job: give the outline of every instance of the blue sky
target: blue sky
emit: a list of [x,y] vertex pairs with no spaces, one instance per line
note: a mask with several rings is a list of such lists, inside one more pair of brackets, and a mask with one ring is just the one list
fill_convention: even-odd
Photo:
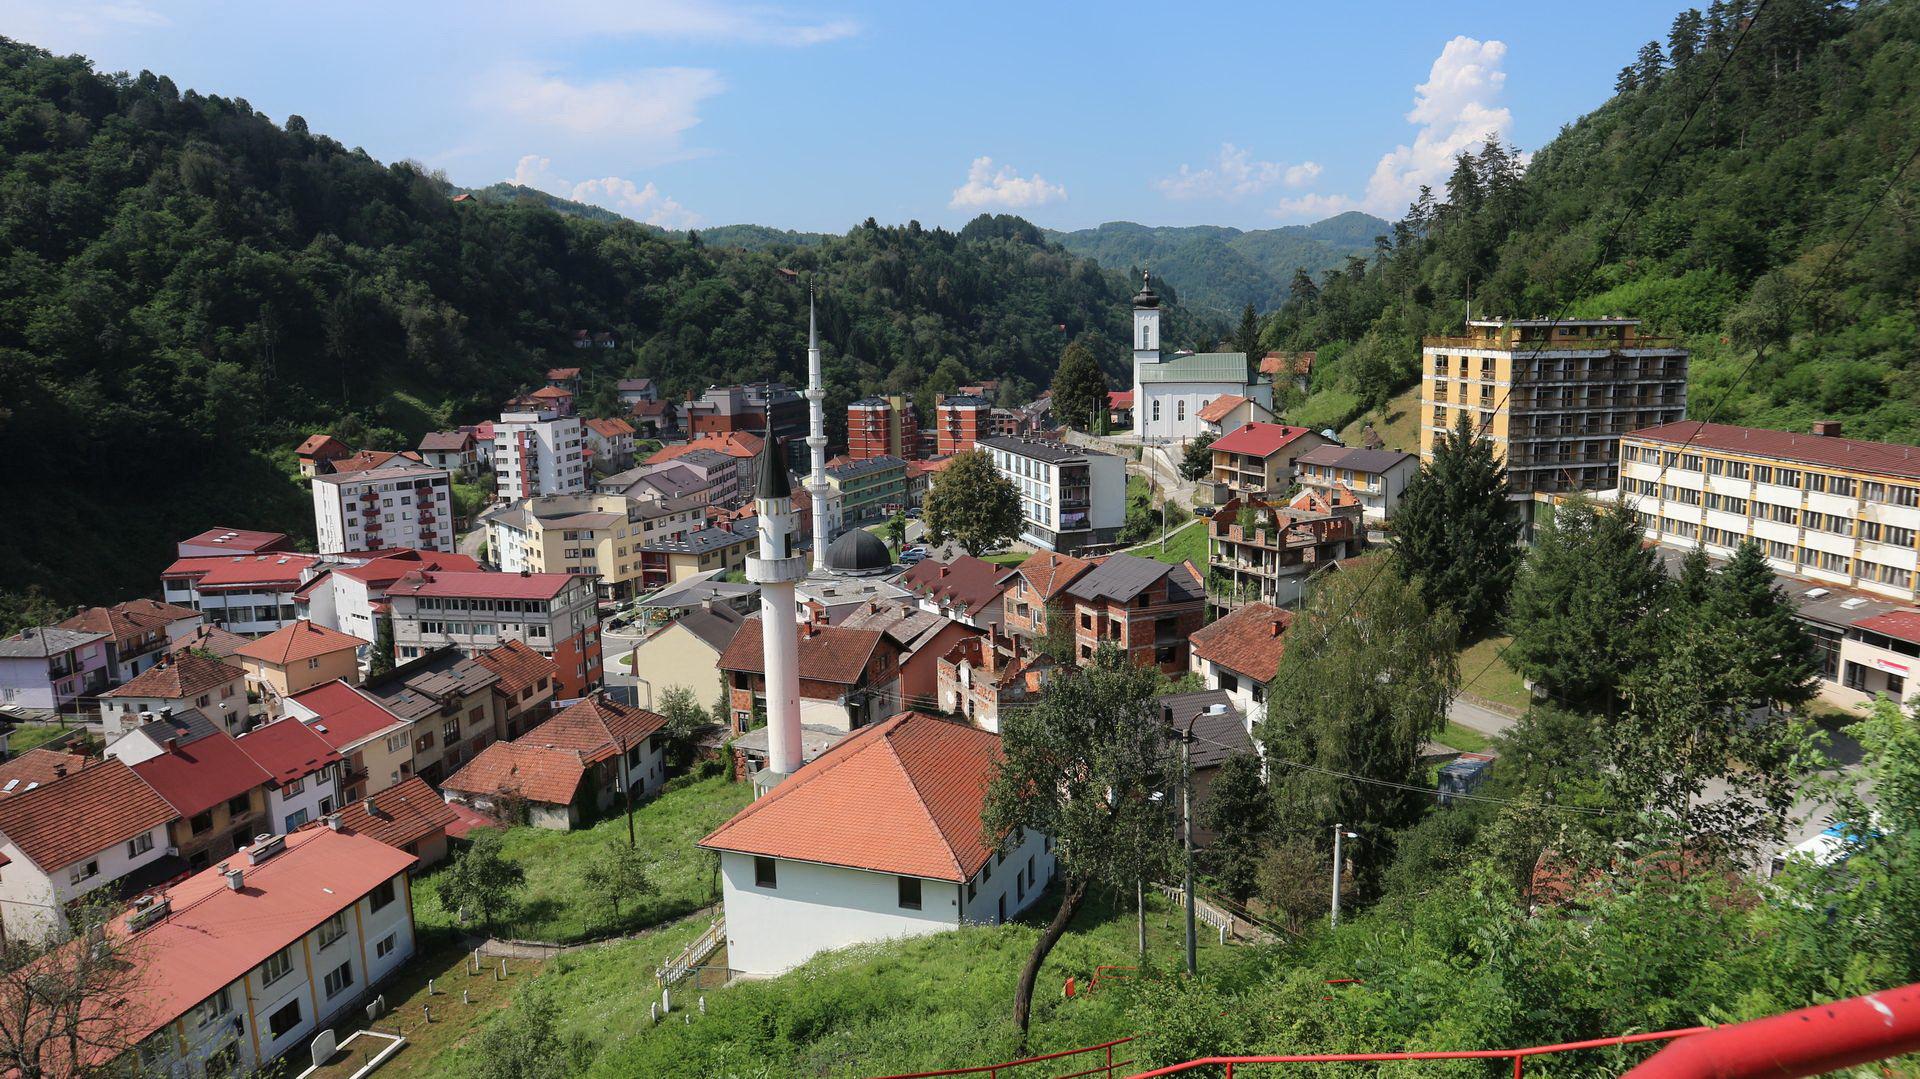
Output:
[[982,211],[1014,211],[1048,227],[1080,228],[1111,220],[1266,228],[1356,208],[1396,217],[1420,183],[1443,179],[1452,153],[1492,129],[1529,151],[1609,95],[1615,73],[1647,38],[1663,37],[1678,1],[1619,0],[1605,7],[1527,3],[902,3],[738,4],[685,0],[388,3],[176,0],[0,0],[0,35],[94,58],[101,70],[155,70],[185,87],[244,99],[279,122],[298,112],[312,127],[384,160],[412,157],[468,186],[511,178],[673,228],[747,221],[803,230],[843,231],[866,217],[956,226]]

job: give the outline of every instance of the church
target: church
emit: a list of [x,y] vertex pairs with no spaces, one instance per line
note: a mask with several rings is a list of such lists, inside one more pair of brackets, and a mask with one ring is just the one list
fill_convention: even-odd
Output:
[[1249,378],[1249,363],[1245,353],[1206,353],[1178,352],[1166,357],[1161,353],[1159,296],[1152,289],[1150,276],[1143,276],[1142,290],[1133,297],[1133,398],[1135,433],[1149,444],[1179,443],[1198,437],[1208,430],[1199,413],[1217,398],[1234,394],[1256,401],[1271,411],[1273,404],[1272,384]]

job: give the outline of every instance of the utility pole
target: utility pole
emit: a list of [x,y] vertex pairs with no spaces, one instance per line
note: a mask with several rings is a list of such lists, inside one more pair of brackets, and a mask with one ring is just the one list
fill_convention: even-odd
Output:
[[[1197,715],[1190,718],[1181,732],[1182,798],[1182,821],[1184,861],[1185,925],[1186,966],[1188,975],[1197,975],[1196,898],[1193,865],[1192,797],[1191,746],[1194,739],[1192,728]],[[1171,727],[1171,708],[1163,706],[1163,718]]]
[[1340,914],[1340,896],[1343,859],[1343,839],[1358,838],[1357,834],[1345,830],[1343,824],[1333,825],[1334,832],[1334,848],[1332,876],[1331,925],[1338,928]]
[[1136,880],[1136,899],[1138,950],[1139,957],[1144,960],[1146,953],[1146,924],[1144,916],[1144,882]]

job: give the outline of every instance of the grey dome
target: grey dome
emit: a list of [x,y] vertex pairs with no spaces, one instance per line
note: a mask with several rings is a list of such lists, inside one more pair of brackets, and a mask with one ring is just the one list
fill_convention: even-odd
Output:
[[866,529],[853,528],[829,544],[826,557],[826,568],[833,573],[867,574],[885,571],[892,567],[892,558],[886,543]]

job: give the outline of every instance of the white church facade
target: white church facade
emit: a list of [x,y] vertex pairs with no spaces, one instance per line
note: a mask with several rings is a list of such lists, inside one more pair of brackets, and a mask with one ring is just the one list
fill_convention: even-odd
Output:
[[1231,395],[1243,396],[1271,410],[1273,405],[1272,385],[1249,375],[1249,361],[1245,353],[1161,353],[1160,300],[1147,277],[1133,300],[1133,394],[1135,433],[1148,444],[1184,443],[1209,431],[1199,412],[1218,398]]

